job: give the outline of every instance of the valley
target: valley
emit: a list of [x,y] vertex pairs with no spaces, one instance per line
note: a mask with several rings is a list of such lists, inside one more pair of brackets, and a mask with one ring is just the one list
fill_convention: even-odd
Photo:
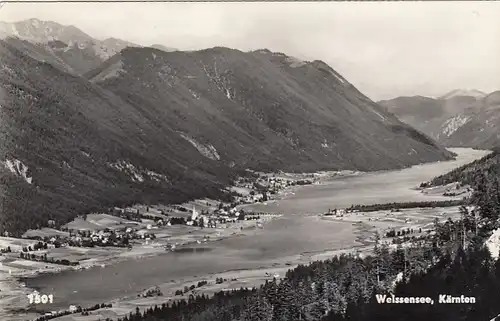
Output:
[[[353,176],[328,178],[320,184],[295,187],[283,198],[263,204],[243,205],[249,210],[283,214],[283,216],[265,224],[263,229],[242,230],[237,235],[211,243],[191,245],[192,251],[160,253],[137,260],[131,258],[102,267],[98,265],[87,270],[62,272],[57,274],[47,274],[23,279],[27,287],[24,293],[30,292],[29,288],[34,288],[43,293],[53,293],[55,304],[44,306],[44,310],[66,309],[71,305],[91,306],[97,303],[113,303],[114,308],[100,309],[92,313],[89,320],[128,313],[131,307],[146,306],[176,298],[174,291],[204,280],[210,281],[211,285],[204,286],[196,291],[211,293],[220,289],[258,285],[276,274],[281,275],[293,266],[328,257],[353,248],[363,251],[371,248],[375,229],[385,233],[388,228],[428,228],[435,216],[442,220],[458,217],[457,207],[446,208],[407,210],[391,214],[395,219],[386,220],[389,212],[359,213],[351,218],[322,218],[318,215],[333,207],[344,208],[356,204],[364,204],[449,199],[441,194],[425,193],[416,189],[420,183],[484,156],[489,152],[469,149],[454,149],[458,160],[416,166],[402,170],[358,174]],[[156,298],[136,298],[137,293],[154,285],[159,286],[164,296]],[[214,281],[217,276],[229,280],[218,285]],[[102,287],[98,293],[92,290],[97,287]],[[411,223],[406,222],[404,218],[412,218]]]

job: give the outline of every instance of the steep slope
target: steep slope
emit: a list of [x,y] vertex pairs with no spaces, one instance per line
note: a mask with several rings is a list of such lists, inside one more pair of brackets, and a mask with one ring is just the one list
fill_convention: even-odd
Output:
[[101,65],[107,56],[102,57],[98,56],[92,47],[85,46],[81,46],[77,43],[73,43],[70,45],[58,40],[50,41],[46,43],[32,43],[26,40],[11,37],[4,40],[4,41],[17,48],[30,57],[39,61],[48,63],[61,70],[62,71],[76,75],[81,75]]
[[225,197],[221,189],[229,183],[234,171],[220,163],[203,156],[190,143],[166,126],[159,126],[154,118],[146,118],[135,107],[81,78],[64,73],[49,64],[36,61],[5,42],[0,41],[0,147],[0,180],[2,203],[0,210],[0,231],[19,232],[29,228],[45,225],[50,217],[62,223],[79,213],[102,209],[109,206],[137,202],[181,202],[195,196]]
[[459,127],[442,142],[449,146],[457,146],[474,147],[486,149],[491,149],[500,145],[500,91],[496,91],[477,101],[473,108],[468,108],[463,114],[456,116],[461,118],[463,125]]
[[425,133],[436,139],[439,137],[439,131],[443,120],[450,116],[447,114],[442,101],[427,97],[419,96],[415,96],[411,97],[398,97],[394,99],[377,102],[382,106],[386,107],[388,111],[396,115],[400,120]]
[[282,54],[263,50],[247,53],[226,48],[216,48],[193,52],[165,52],[149,48],[127,48],[97,69],[85,75],[92,81],[115,93],[144,112],[145,117],[154,117],[158,121],[205,145],[209,144],[219,151],[221,161],[247,167],[257,167],[264,170],[310,171],[320,169],[345,168],[371,170],[394,168],[431,160],[443,159],[450,154],[437,146],[427,137],[400,122],[392,115],[363,95],[331,68],[321,61],[301,62]]
[[[427,97],[418,96],[412,97],[399,97],[394,99],[379,102],[382,106],[386,107],[388,111],[394,113],[399,119],[425,133],[446,146],[461,147],[485,147],[489,148],[495,145],[486,143],[495,131],[485,127],[485,124],[491,124],[490,127],[495,123],[496,100],[491,98],[492,94],[482,97],[479,91],[468,91],[458,90],[447,94],[443,98],[435,99]],[[462,96],[467,93],[476,95],[474,96]]]

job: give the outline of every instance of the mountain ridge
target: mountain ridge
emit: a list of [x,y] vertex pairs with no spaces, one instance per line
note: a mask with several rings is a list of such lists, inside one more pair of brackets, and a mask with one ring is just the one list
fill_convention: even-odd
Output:
[[[112,37],[101,40],[94,38],[83,31],[72,25],[63,25],[53,21],[45,21],[33,18],[29,19],[10,23],[0,21],[0,38],[22,47],[24,51],[29,50],[36,52],[32,57],[38,60],[45,61],[52,61],[57,60],[56,65],[64,71],[79,75],[81,75],[97,67],[103,62],[127,47],[143,47],[132,42]],[[175,51],[176,49],[157,44],[153,46],[165,51]],[[57,48],[52,47],[55,43],[59,44]]]
[[455,90],[446,95],[446,99],[437,99],[419,96],[409,97],[398,97],[394,99],[378,102],[390,112],[396,115],[399,119],[423,132],[427,133],[435,140],[448,147],[470,147],[490,149],[496,146],[500,143],[498,135],[497,116],[499,106],[498,91],[488,94],[473,96],[463,96],[463,90]]
[[455,97],[465,96],[472,97],[479,99],[479,98],[483,98],[487,95],[485,92],[475,89],[456,89],[449,92],[444,95],[437,98],[438,99],[445,99],[443,100],[449,99]]

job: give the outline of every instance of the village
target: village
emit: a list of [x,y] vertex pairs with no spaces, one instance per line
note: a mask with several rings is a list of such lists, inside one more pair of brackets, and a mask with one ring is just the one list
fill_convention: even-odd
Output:
[[315,183],[311,174],[305,178],[301,176],[285,174],[279,176],[268,174],[255,173],[251,178],[239,178],[229,190],[233,196],[232,203],[227,203],[206,199],[192,201],[184,204],[166,205],[136,205],[124,208],[114,207],[100,213],[84,214],[65,224],[50,219],[45,227],[25,232],[20,238],[9,237],[7,232],[0,240],[0,257],[4,268],[8,267],[10,273],[16,270],[21,274],[29,271],[33,274],[45,271],[54,271],[53,266],[33,264],[37,262],[80,269],[88,268],[98,265],[104,266],[120,258],[138,257],[150,254],[156,254],[160,251],[174,251],[183,245],[199,244],[233,235],[250,228],[263,228],[265,221],[280,215],[248,211],[243,208],[245,204],[270,202],[290,187]]

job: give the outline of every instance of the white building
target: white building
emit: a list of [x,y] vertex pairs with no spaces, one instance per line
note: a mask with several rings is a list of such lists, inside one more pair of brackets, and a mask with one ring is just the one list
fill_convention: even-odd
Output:
[[191,220],[194,221],[197,219],[199,214],[198,213],[196,210],[194,204],[193,206]]

